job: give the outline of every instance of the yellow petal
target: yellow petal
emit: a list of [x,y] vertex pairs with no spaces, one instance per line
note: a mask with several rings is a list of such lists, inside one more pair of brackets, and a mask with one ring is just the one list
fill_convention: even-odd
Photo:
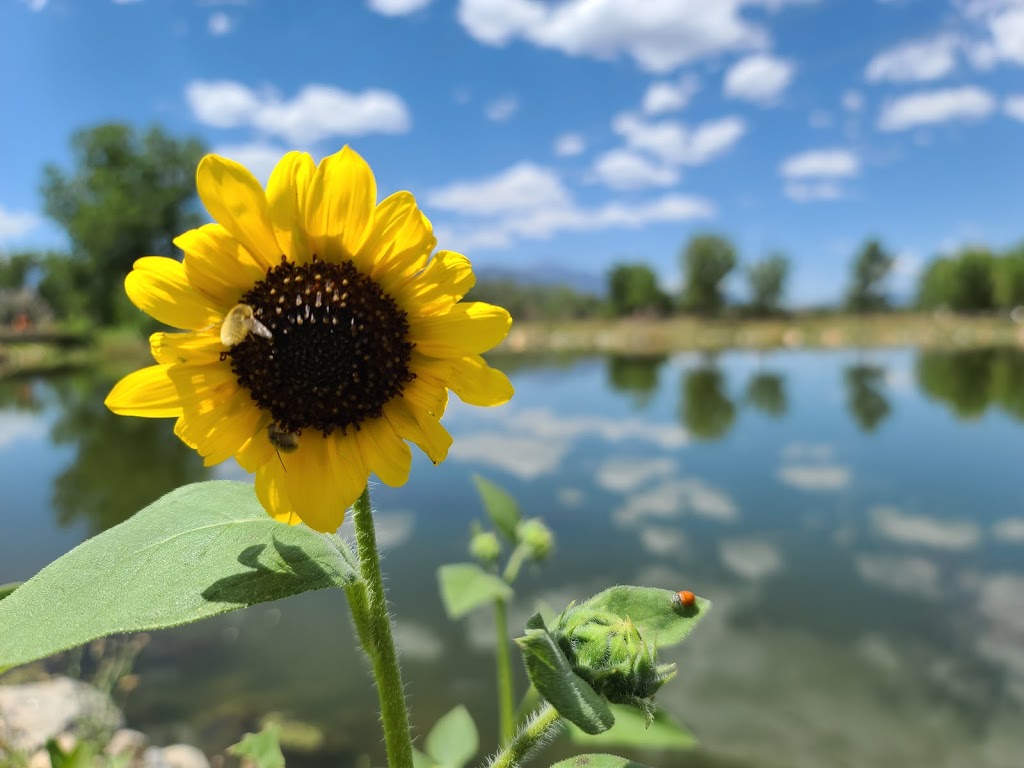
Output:
[[346,146],[341,151],[322,160],[316,170],[309,187],[305,202],[307,230],[310,250],[322,260],[336,262],[353,258],[361,249],[372,221],[376,198],[376,184],[371,170],[365,161],[353,150]]
[[199,196],[210,215],[236,239],[266,268],[279,264],[282,251],[277,242],[270,216],[266,195],[260,184],[245,167],[230,159],[210,154],[201,159],[197,172],[197,188]]
[[449,251],[439,251],[430,261],[425,270],[394,290],[393,294],[400,305],[415,315],[433,315],[446,313],[465,296],[475,283],[475,279],[470,262],[464,255]]
[[179,417],[182,413],[182,402],[177,390],[168,374],[169,367],[164,365],[154,365],[136,371],[122,378],[113,388],[105,400],[105,405],[115,414],[157,418],[168,417]]
[[384,414],[394,429],[402,438],[414,443],[436,464],[444,460],[452,443],[452,437],[440,424],[438,420],[426,413],[418,412],[401,397],[397,397],[388,402],[383,408]]
[[355,433],[359,449],[368,469],[387,485],[394,487],[403,485],[408,479],[411,463],[411,451],[408,445],[397,433],[385,417],[362,422],[360,430]]
[[305,228],[305,199],[316,168],[309,153],[289,152],[276,165],[269,179],[266,194],[270,210],[270,214],[278,243],[286,256],[296,263],[307,263],[312,259]]
[[236,452],[236,460],[242,468],[249,472],[254,472],[267,461],[278,461],[274,447],[269,441],[266,430],[270,420],[269,414],[263,412],[262,417],[252,437]]
[[453,371],[447,385],[464,403],[477,406],[495,406],[507,403],[514,393],[513,386],[506,375],[501,371],[491,367],[479,356],[471,356],[451,361]]
[[210,331],[203,333],[176,333],[158,332],[151,335],[149,340],[151,352],[156,361],[167,365],[188,363],[203,365],[218,362],[224,348],[217,333]]
[[419,352],[436,357],[465,357],[482,353],[494,347],[504,339],[511,326],[511,316],[504,308],[481,302],[461,302],[442,315],[420,316],[410,316],[410,340],[414,342]]
[[130,300],[140,309],[158,321],[169,326],[189,330],[201,330],[219,321],[223,314],[218,304],[194,288],[187,278],[182,264],[173,258],[150,256],[136,260],[132,271],[125,277],[125,289]]
[[190,283],[212,299],[221,309],[223,314],[238,302],[242,295],[258,281],[265,277],[268,266],[254,257],[220,224],[213,223],[186,232],[174,239],[174,244],[185,253],[184,270]]
[[281,454],[286,472],[287,494],[295,513],[310,527],[317,531],[327,533],[334,532],[342,524],[346,512],[362,492],[366,485],[368,474],[359,455],[358,448],[352,436],[343,437],[336,434],[326,438],[311,429],[300,436],[298,448],[292,452]]
[[184,423],[178,436],[193,446],[204,459],[204,465],[213,466],[237,454],[246,443],[256,435],[263,415],[245,391],[238,389],[231,393],[225,393],[218,398],[216,407],[211,411],[198,415],[185,408]]
[[264,509],[276,520],[291,525],[297,524],[301,521],[293,509],[287,494],[286,479],[286,473],[280,463],[275,460],[267,462],[256,471],[255,486],[256,495]]
[[420,211],[412,194],[406,191],[400,191],[391,195],[380,203],[374,211],[373,223],[357,265],[365,270],[387,290],[393,285],[405,280],[423,269],[436,243],[429,220]]

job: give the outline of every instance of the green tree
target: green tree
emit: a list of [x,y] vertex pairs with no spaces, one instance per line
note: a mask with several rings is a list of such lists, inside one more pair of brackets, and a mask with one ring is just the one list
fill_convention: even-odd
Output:
[[6,288],[18,290],[26,286],[26,281],[32,270],[39,265],[39,256],[32,252],[17,252],[6,256],[0,255],[0,288]]
[[45,167],[42,189],[45,212],[65,229],[71,242],[72,257],[86,265],[82,287],[88,299],[88,312],[95,321],[108,324],[137,316],[123,296],[122,281],[137,257],[154,254],[173,255],[172,238],[202,222],[195,195],[195,170],[205,150],[197,139],[175,139],[156,126],[141,134],[129,125],[110,123],[82,130],[72,136],[73,169],[68,173],[52,164]]
[[1007,310],[1024,304],[1024,245],[1021,245],[1001,255],[994,266],[992,277],[992,302],[995,308]]
[[992,310],[996,305],[996,297],[1009,301],[1013,296],[1015,278],[1012,274],[1005,276],[1003,285],[999,286],[998,274],[1002,260],[985,248],[972,246],[964,249],[953,255],[933,262],[922,276],[919,292],[919,303],[926,308],[944,307],[959,312],[975,312]]
[[703,234],[692,237],[684,249],[682,263],[685,284],[683,298],[684,308],[706,315],[713,315],[719,313],[726,302],[721,286],[722,282],[736,265],[736,251],[731,242],[722,236],[711,234]]
[[748,267],[746,272],[750,288],[751,304],[751,309],[758,314],[770,314],[778,312],[784,292],[789,269],[789,262],[783,254],[775,253],[767,258],[753,264]]
[[847,305],[849,309],[859,312],[881,310],[889,305],[885,289],[885,282],[894,264],[894,259],[885,249],[879,240],[871,239],[866,242],[858,253],[853,262],[851,283],[847,293]]
[[49,252],[42,255],[40,262],[41,278],[37,286],[38,292],[60,320],[75,320],[87,318],[90,298],[86,288],[90,276],[88,263],[83,260],[71,258],[68,254],[53,252]]
[[656,274],[648,265],[640,263],[614,265],[608,275],[608,295],[612,313],[617,316],[640,314],[659,314],[665,312],[669,303],[667,297],[659,288]]

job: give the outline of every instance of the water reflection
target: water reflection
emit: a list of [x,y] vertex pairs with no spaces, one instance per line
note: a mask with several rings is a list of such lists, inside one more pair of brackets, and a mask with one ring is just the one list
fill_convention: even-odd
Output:
[[891,409],[888,401],[883,393],[886,372],[883,367],[866,364],[857,364],[845,368],[844,375],[847,391],[847,399],[849,411],[858,425],[864,432],[871,433],[890,415]]
[[918,386],[922,392],[934,400],[948,405],[957,417],[968,420],[979,418],[992,406],[996,406],[1015,418],[1024,420],[1024,355],[1018,349],[999,348],[974,350],[935,350],[922,352],[918,357],[916,370]]
[[724,437],[732,426],[736,416],[736,407],[727,394],[725,376],[718,366],[712,362],[687,371],[684,375],[682,385],[682,397],[679,410],[681,424],[693,437],[702,440],[715,440]]
[[759,372],[752,375],[748,381],[745,393],[745,401],[758,410],[772,417],[779,418],[785,415],[788,407],[788,403],[784,383],[784,379],[780,374],[765,372]]
[[659,372],[669,358],[665,355],[646,355],[642,356],[610,355],[607,361],[607,380],[612,389],[632,395],[634,405],[638,408],[645,407],[659,388]]

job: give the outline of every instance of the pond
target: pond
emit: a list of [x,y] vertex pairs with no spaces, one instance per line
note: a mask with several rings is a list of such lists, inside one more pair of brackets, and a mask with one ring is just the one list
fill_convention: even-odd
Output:
[[[902,349],[693,354],[659,358],[593,358],[507,362],[517,393],[510,405],[489,411],[452,404],[445,423],[456,438],[448,461],[436,467],[419,454],[405,488],[376,487],[387,583],[399,622],[396,629],[416,730],[420,735],[456,703],[467,702],[488,750],[496,738],[492,619],[486,610],[454,623],[444,617],[434,574],[440,564],[465,560],[470,521],[483,514],[471,477],[480,473],[514,493],[528,515],[543,515],[558,537],[556,558],[521,575],[510,617],[515,632],[540,602],[557,608],[619,582],[692,590],[713,600],[715,608],[688,642],[665,653],[680,674],[659,693],[659,705],[694,732],[702,748],[688,757],[639,751],[630,755],[656,766],[1012,766],[1024,755],[1024,366],[1024,354],[1016,350],[924,351]],[[155,634],[134,665],[139,682],[124,704],[130,724],[164,741],[185,740],[217,753],[270,712],[320,727],[326,740],[320,751],[291,759],[290,766],[383,764],[373,685],[353,644],[342,594],[321,591]],[[79,374],[0,382],[0,582],[25,579],[57,556],[180,484],[212,477],[245,479],[233,462],[208,470],[172,436],[170,421],[113,417],[101,403],[113,379]],[[535,764],[546,765],[574,750],[556,742]]]

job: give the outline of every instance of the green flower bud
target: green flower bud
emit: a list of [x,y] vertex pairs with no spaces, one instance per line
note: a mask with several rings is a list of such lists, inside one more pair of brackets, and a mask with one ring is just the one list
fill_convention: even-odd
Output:
[[554,545],[554,535],[548,526],[539,518],[529,518],[518,523],[516,530],[516,540],[525,546],[531,558],[535,560],[542,560],[549,555]]
[[469,545],[469,551],[472,557],[479,562],[486,564],[492,564],[496,562],[500,555],[501,551],[501,544],[496,534],[489,531],[475,531],[472,536]]
[[675,664],[659,665],[656,658],[656,646],[645,641],[637,628],[628,617],[623,617],[606,610],[578,606],[569,608],[560,617],[551,633],[574,671],[610,702],[631,705],[643,711],[649,721],[654,715],[653,697],[657,690],[676,674]]

